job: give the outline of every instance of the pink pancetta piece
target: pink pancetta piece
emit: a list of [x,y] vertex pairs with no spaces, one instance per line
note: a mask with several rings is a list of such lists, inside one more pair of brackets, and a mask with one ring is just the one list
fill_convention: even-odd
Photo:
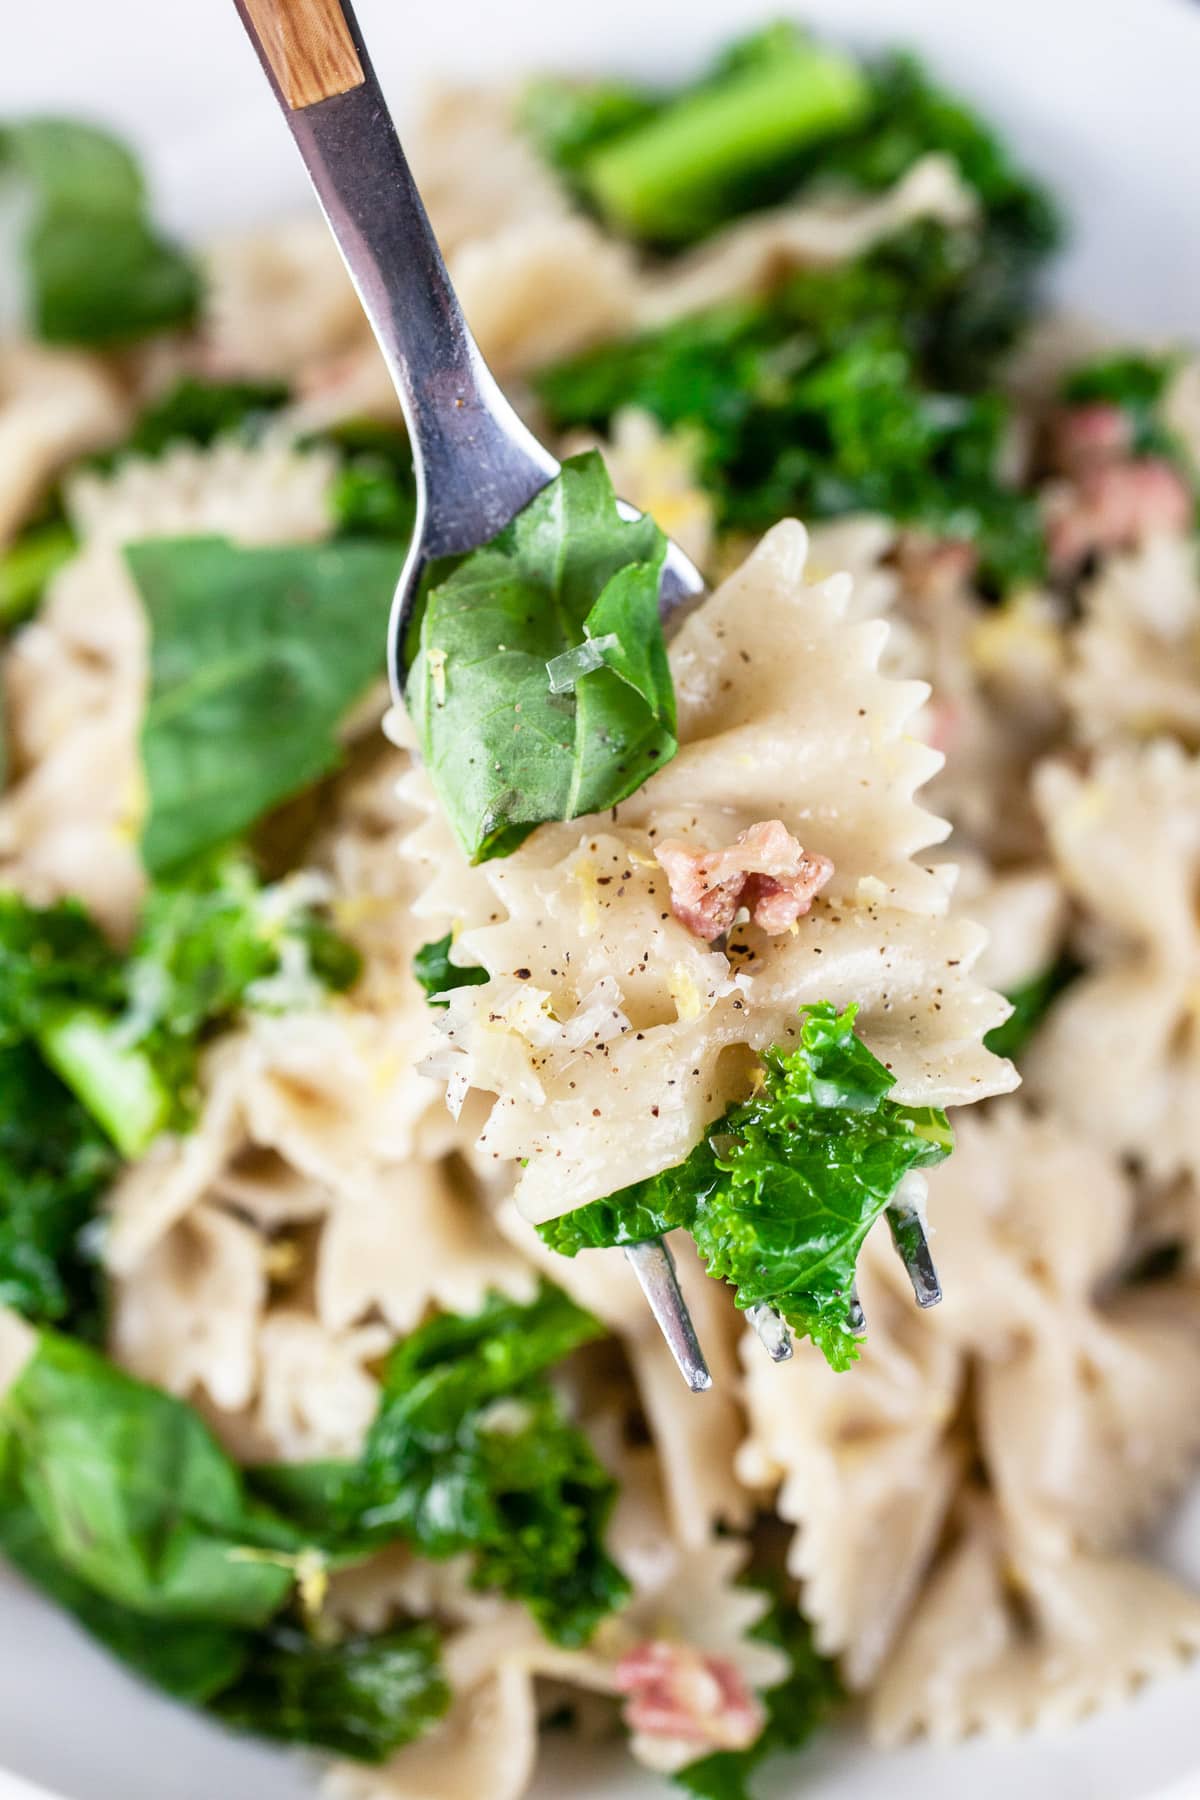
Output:
[[1052,566],[1058,571],[1069,571],[1094,553],[1131,547],[1153,534],[1181,534],[1191,526],[1194,505],[1186,481],[1170,463],[1157,457],[1109,462],[1093,468],[1049,504],[1047,520],[1048,542]]
[[624,1655],[615,1667],[617,1691],[629,1696],[624,1711],[625,1724],[635,1733],[694,1744],[703,1749],[745,1750],[758,1739],[766,1720],[763,1707],[730,1659],[702,1654],[690,1645],[650,1639]]
[[1063,408],[1051,418],[1048,435],[1049,461],[1057,472],[1076,478],[1097,466],[1124,458],[1132,446],[1132,425],[1126,410],[1114,404],[1099,402],[1090,404]]
[[779,820],[759,822],[741,833],[731,846],[702,852],[680,840],[670,840],[657,848],[655,855],[668,877],[673,913],[688,929],[707,942],[712,942],[729,929],[740,907],[746,906],[754,923],[772,935],[788,930],[807,910],[833,873],[833,863],[824,855],[807,853]]

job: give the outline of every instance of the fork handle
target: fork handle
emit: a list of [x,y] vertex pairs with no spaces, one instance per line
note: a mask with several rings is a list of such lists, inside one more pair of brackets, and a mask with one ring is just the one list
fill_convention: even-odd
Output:
[[467,325],[354,17],[347,0],[234,0],[288,124],[398,391],[413,446],[422,550],[430,558],[467,550],[499,531],[556,472],[558,464],[535,439],[503,396]]

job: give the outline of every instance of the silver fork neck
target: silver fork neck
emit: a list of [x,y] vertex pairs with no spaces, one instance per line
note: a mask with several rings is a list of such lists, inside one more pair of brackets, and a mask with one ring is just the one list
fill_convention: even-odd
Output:
[[395,384],[412,442],[419,504],[415,540],[423,560],[470,549],[497,533],[557,471],[559,464],[526,427],[502,393],[468,327],[350,6],[341,2],[365,78],[349,91],[300,109],[291,109],[282,95],[242,2],[237,4],[282,109]]

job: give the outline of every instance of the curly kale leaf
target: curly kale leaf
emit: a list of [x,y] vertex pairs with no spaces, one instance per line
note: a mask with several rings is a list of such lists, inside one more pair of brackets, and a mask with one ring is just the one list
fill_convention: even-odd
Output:
[[253,438],[288,401],[291,391],[283,382],[211,381],[186,375],[163,395],[147,405],[138,416],[129,437],[117,449],[92,459],[93,464],[108,468],[127,456],[156,458],[176,444],[185,443],[205,447],[228,437]]
[[953,392],[935,384],[929,365],[929,346],[938,342],[937,318],[956,282],[952,239],[917,228],[844,268],[800,274],[767,297],[714,308],[636,338],[606,345],[542,372],[536,385],[555,426],[606,429],[622,405],[646,409],[668,430],[684,427],[697,448],[697,478],[717,499],[720,521],[728,529],[759,530],[788,512],[815,519],[871,510],[977,546],[983,583],[1002,590],[1038,578],[1044,563],[1043,533],[1035,502],[1002,479],[1003,455],[1011,421],[1009,405],[999,393]]
[[944,379],[978,381],[1030,316],[1037,273],[1061,236],[1057,211],[1045,188],[1014,163],[1004,141],[972,109],[934,84],[914,57],[893,54],[861,67],[836,51],[818,45],[796,26],[782,21],[732,45],[701,79],[673,93],[622,84],[540,81],[527,93],[522,116],[536,146],[580,197],[625,232],[674,249],[693,241],[733,218],[840,184],[875,192],[899,181],[921,157],[935,152],[951,158],[978,201],[979,222],[937,253],[952,284],[928,319],[927,345]]
[[28,1042],[0,1047],[0,1305],[11,1307],[35,1322],[69,1322],[75,1332],[93,1333],[99,1308],[98,1269],[87,1247],[86,1229],[117,1170],[118,1158],[110,1142],[89,1113]]
[[[78,905],[70,901],[38,909],[15,895],[0,896],[0,1045],[35,1050],[124,1156],[136,1157],[163,1126],[189,1124],[195,1065],[204,1036],[250,1004],[286,1006],[351,984],[358,972],[358,955],[327,926],[300,890],[262,885],[247,858],[236,851],[206,858],[178,879],[151,888],[130,954],[122,958]],[[69,1142],[73,1112],[66,1106],[62,1126]],[[58,1091],[46,1090],[47,1105]]]
[[846,1368],[858,1352],[848,1314],[858,1250],[907,1171],[932,1166],[948,1156],[953,1141],[943,1112],[899,1105],[886,1098],[895,1081],[853,1032],[855,1006],[840,1013],[827,1002],[806,1009],[795,1049],[772,1048],[763,1058],[763,1082],[749,1100],[731,1108],[682,1164],[538,1228],[549,1246],[568,1256],[588,1247],[640,1241],[680,1227],[690,1232],[711,1276],[731,1282],[740,1308],[765,1302],[782,1313],[799,1335],[812,1338],[835,1368]]
[[379,1409],[358,1467],[350,1474],[340,1504],[346,1531],[384,1541],[398,1536],[435,1560],[469,1552],[474,1557],[474,1585],[523,1602],[548,1635],[565,1644],[581,1644],[627,1594],[627,1583],[604,1550],[603,1536],[616,1488],[545,1378],[544,1371],[602,1331],[598,1323],[557,1290],[546,1285],[528,1306],[494,1295],[476,1316],[438,1316],[398,1346],[387,1365]]
[[378,1763],[428,1729],[446,1711],[452,1695],[440,1668],[438,1635],[433,1625],[419,1624],[373,1636],[356,1633],[325,1642],[286,1622],[252,1638],[239,1677],[212,1699],[211,1708],[227,1725],[291,1743],[312,1745],[363,1762]]

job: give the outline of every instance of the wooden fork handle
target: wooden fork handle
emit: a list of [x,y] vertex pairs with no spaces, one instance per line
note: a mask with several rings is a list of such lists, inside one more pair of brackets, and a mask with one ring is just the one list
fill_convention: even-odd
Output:
[[366,78],[356,46],[339,0],[242,0],[243,14],[274,77],[281,97],[293,112],[361,87]]

